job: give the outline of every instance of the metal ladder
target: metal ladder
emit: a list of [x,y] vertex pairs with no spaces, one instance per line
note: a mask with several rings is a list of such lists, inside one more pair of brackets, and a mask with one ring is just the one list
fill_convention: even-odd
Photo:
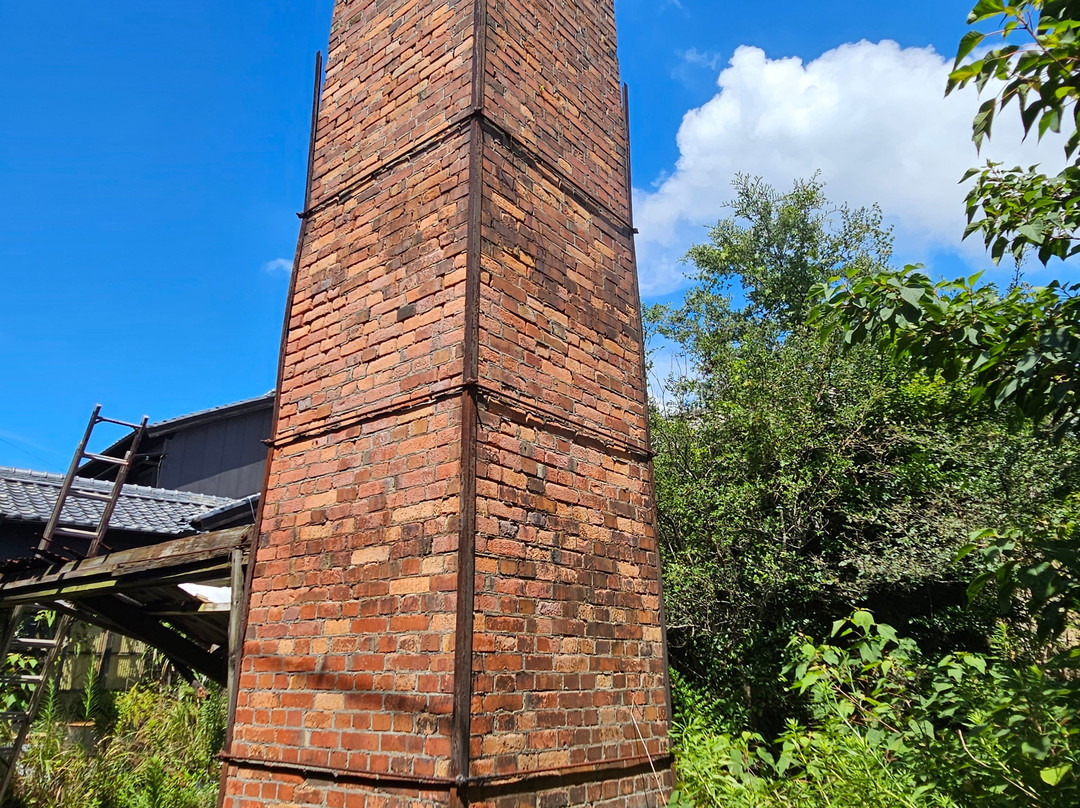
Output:
[[[147,416],[138,423],[130,423],[100,416],[101,405],[97,404],[61,486],[35,555],[51,563],[64,563],[94,556],[105,548],[104,537],[147,426]],[[0,769],[3,773],[0,782],[0,802],[12,782],[17,761],[42,698],[49,686],[55,665],[60,658],[72,620],[68,613],[45,616],[40,608],[19,605],[11,611],[0,649]],[[103,422],[132,429],[131,443],[126,453],[118,458],[86,451],[94,429]],[[60,526],[63,509],[70,497],[104,503],[95,529],[79,529]],[[74,487],[74,481],[84,460],[94,460],[114,464],[117,468],[115,479],[109,492]]]

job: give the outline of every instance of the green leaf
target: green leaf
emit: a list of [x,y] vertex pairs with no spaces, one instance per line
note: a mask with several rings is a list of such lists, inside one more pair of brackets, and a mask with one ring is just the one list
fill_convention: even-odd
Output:
[[970,13],[967,22],[969,25],[1003,13],[1004,11],[1004,5],[1003,0],[979,0]]
[[904,286],[899,291],[900,295],[905,301],[914,306],[918,306],[923,297],[925,290],[919,287]]
[[977,545],[970,543],[964,546],[959,550],[954,558],[955,562],[959,562],[976,549],[977,549]]
[[969,666],[981,673],[985,673],[987,668],[985,658],[976,654],[969,654],[964,657],[964,662]]
[[1044,113],[1039,122],[1039,137],[1041,138],[1048,130],[1057,133],[1061,132],[1061,120],[1060,111],[1056,109],[1052,109]]
[[1032,244],[1038,245],[1044,243],[1045,235],[1042,229],[1037,224],[1029,223],[1020,226],[1017,231],[1019,235]]
[[873,616],[869,611],[863,610],[856,610],[852,615],[851,620],[853,624],[865,631],[869,631],[869,630],[873,624]]
[[990,99],[982,104],[978,112],[973,118],[972,129],[973,134],[972,138],[977,148],[981,148],[982,143],[985,136],[990,134],[992,126],[997,103],[997,97]]
[[1040,778],[1049,785],[1054,786],[1058,785],[1061,781],[1071,770],[1071,764],[1064,764],[1059,766],[1046,768],[1040,770]]
[[964,57],[971,53],[985,38],[985,34],[978,31],[970,31],[961,38],[958,48],[955,60],[955,65],[958,66]]

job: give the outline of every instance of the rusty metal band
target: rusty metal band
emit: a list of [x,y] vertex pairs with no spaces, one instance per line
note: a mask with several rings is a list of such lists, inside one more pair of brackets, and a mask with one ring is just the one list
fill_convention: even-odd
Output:
[[617,434],[596,426],[585,423],[565,414],[546,407],[534,398],[526,399],[503,390],[499,390],[479,384],[478,389],[487,399],[499,402],[508,409],[518,413],[526,422],[531,417],[547,427],[557,429],[567,434],[575,442],[579,442],[583,439],[599,444],[606,449],[616,450],[634,459],[645,460],[651,459],[655,454],[649,447],[632,442]]
[[459,396],[472,388],[483,399],[499,402],[507,409],[519,415],[522,422],[535,422],[552,427],[566,434],[575,442],[588,441],[619,452],[635,459],[646,460],[656,455],[648,446],[632,442],[617,434],[546,407],[535,398],[527,399],[504,390],[500,390],[478,382],[460,382],[436,391],[430,391],[372,407],[349,411],[334,419],[324,421],[312,427],[284,434],[270,443],[273,447],[280,448],[340,432],[352,427],[390,418],[416,409]]
[[671,767],[672,756],[667,754],[651,757],[641,755],[577,765],[509,774],[458,778],[388,773],[342,767],[332,767],[272,760],[221,753],[219,757],[230,766],[263,771],[293,774],[309,779],[323,779],[348,784],[373,787],[447,791],[454,789],[467,790],[471,796],[487,796],[488,792],[507,794],[542,790],[546,787],[557,787],[572,781],[583,783],[597,782],[649,773],[654,766],[657,771],[665,771]]
[[[472,678],[475,597],[477,448],[478,438],[478,404],[475,384],[479,368],[479,308],[481,271],[484,143],[481,123],[484,111],[487,35],[487,15],[486,0],[473,0],[472,104],[469,131],[467,250],[466,255],[466,289],[463,358],[463,388],[461,398],[461,436],[459,534],[456,597],[453,706],[451,720],[451,771],[459,785],[469,775],[473,685]],[[454,805],[467,805],[466,799],[456,786],[451,794]]]
[[458,382],[444,388],[399,398],[370,407],[354,409],[304,428],[281,434],[270,442],[273,447],[280,448],[343,431],[349,428],[384,419],[401,414],[460,395],[465,387],[464,383]]
[[336,204],[344,204],[358,191],[392,169],[428,152],[443,144],[453,136],[467,130],[470,119],[475,115],[471,110],[457,116],[438,127],[421,140],[402,149],[351,180],[346,181],[340,189],[330,192],[321,200],[305,208],[299,215],[301,219],[307,219]]
[[298,215],[304,220],[336,204],[344,204],[360,190],[394,168],[433,150],[456,136],[470,131],[475,120],[479,119],[482,130],[501,143],[518,158],[524,160],[547,176],[564,193],[590,214],[602,220],[614,231],[625,237],[633,235],[633,225],[623,212],[613,211],[539,151],[517,138],[507,129],[487,116],[474,99],[474,107],[443,124],[419,141],[402,149],[357,177],[346,182],[339,190],[331,192]]
[[540,152],[514,136],[511,132],[486,116],[483,120],[484,130],[495,140],[500,142],[516,157],[522,160],[547,177],[563,193],[569,197],[584,210],[602,221],[614,232],[626,238],[633,236],[633,228],[630,220],[622,213],[611,209],[564,172],[560,167]]

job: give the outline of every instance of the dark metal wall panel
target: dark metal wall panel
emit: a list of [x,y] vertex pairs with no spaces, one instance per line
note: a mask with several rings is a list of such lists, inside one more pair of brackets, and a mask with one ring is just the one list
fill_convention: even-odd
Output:
[[269,437],[272,412],[268,409],[235,416],[177,431],[167,439],[156,485],[165,488],[239,498],[258,492],[261,486],[267,448],[263,441]]
[[0,560],[7,560],[27,558],[31,558],[41,537],[43,525],[37,524],[27,524],[15,522],[0,522]]

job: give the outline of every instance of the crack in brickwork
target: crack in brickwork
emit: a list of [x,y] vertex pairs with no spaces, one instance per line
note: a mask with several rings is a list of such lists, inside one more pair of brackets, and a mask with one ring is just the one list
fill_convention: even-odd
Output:
[[338,0],[335,8],[300,257],[288,313],[277,418],[221,805],[236,808],[273,804],[332,808],[463,805],[491,808],[635,808],[660,805],[671,784],[663,628],[643,372],[642,330],[630,225],[626,126],[617,69],[611,0]]

